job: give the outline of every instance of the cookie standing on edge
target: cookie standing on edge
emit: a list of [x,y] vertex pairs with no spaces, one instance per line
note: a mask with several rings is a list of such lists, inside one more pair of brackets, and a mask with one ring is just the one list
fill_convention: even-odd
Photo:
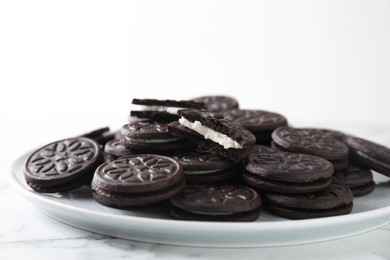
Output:
[[324,217],[348,214],[352,211],[353,203],[353,196],[351,190],[347,187],[336,184],[332,184],[329,188],[321,192],[304,194],[289,194],[263,193],[265,209],[278,216],[290,219],[303,219]]
[[188,220],[211,221],[254,221],[259,217],[261,208],[261,201],[260,194],[251,188],[243,186],[228,184],[223,184],[219,185],[189,185],[180,193],[170,199],[172,217],[176,219]]
[[37,192],[50,193],[66,191],[71,190],[90,183],[95,170],[98,166],[104,162],[104,157],[99,144],[95,141],[91,139],[83,137],[70,138],[50,143],[36,150],[30,155],[25,163],[24,172],[25,178],[28,185]]
[[126,208],[134,206],[146,206],[150,204],[168,199],[178,193],[184,188],[185,182],[182,166],[176,161],[171,158],[164,156],[149,154],[140,154],[120,158],[110,163],[104,163],[96,169],[91,185],[93,196],[96,201],[107,206],[119,208]]
[[290,193],[299,194],[319,191],[327,189],[330,185],[333,172],[333,167],[330,162],[322,158],[305,154],[273,152],[266,152],[264,153],[255,153],[250,155],[245,165],[245,170],[243,173],[243,177],[246,183],[251,186],[264,191],[269,191],[277,193]]
[[178,101],[174,100],[168,100],[146,99],[133,99],[132,104],[139,106],[139,110],[132,110],[129,115],[133,117],[144,118],[148,118],[156,121],[163,122],[171,122],[179,119],[179,115],[178,117],[177,111],[181,109],[205,109],[206,105],[202,102],[190,101],[182,100]]
[[287,126],[287,119],[283,116],[277,113],[261,110],[239,109],[234,109],[224,114],[227,119],[231,120],[240,125],[244,127],[250,131],[255,135],[257,144],[261,144],[270,145],[272,139],[271,137],[272,131],[279,127]]
[[230,159],[236,162],[242,161],[247,157],[250,150],[255,144],[256,140],[255,136],[250,131],[239,125],[227,119],[225,119],[220,115],[209,112],[194,110],[181,110],[178,112],[181,117],[178,122],[173,122],[168,125],[169,132],[177,136],[189,139],[212,149],[221,155]]

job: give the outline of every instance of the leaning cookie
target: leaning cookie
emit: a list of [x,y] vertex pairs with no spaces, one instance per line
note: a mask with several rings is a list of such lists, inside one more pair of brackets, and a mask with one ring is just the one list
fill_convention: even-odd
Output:
[[150,154],[140,154],[120,158],[112,162],[103,164],[96,169],[91,185],[93,197],[97,202],[110,207],[123,208],[127,208],[135,206],[144,206],[168,199],[180,192],[184,188],[185,182],[182,166],[179,163],[171,158],[163,156]]
[[30,155],[25,163],[24,174],[27,183],[34,191],[45,193],[51,193],[68,191],[90,183],[95,170],[98,166],[104,162],[104,157],[99,144],[95,141],[91,139],[83,137],[70,138],[54,142],[44,146],[35,151]]
[[390,148],[376,143],[365,139],[351,136],[346,136],[343,141],[349,146],[351,159],[354,163],[373,170],[377,172],[390,177]]
[[262,194],[264,199],[264,207],[273,214],[290,219],[303,219],[325,217],[348,214],[351,212],[353,205],[353,196],[351,190],[347,187],[336,184],[332,184],[329,188],[321,192],[304,194],[294,194],[296,195],[286,194],[266,193]]
[[177,111],[181,109],[205,109],[206,105],[202,102],[191,101],[183,100],[178,101],[176,100],[169,100],[147,99],[133,99],[132,104],[136,105],[135,110],[131,110],[130,116],[134,117],[151,119],[155,121],[164,122],[171,122],[177,120],[179,117]]
[[254,135],[247,129],[219,115],[214,113],[196,110],[181,110],[178,112],[181,117],[178,122],[173,122],[168,125],[168,129],[173,135],[189,139],[197,143],[201,143],[205,146],[210,148],[221,155],[236,162],[243,161],[248,155],[251,150],[250,149],[255,145],[256,139]]
[[260,194],[254,190],[248,187],[231,184],[222,184],[220,185],[190,185],[177,195],[170,199],[172,217],[176,219],[187,220],[212,221],[254,221],[260,216],[261,202]]

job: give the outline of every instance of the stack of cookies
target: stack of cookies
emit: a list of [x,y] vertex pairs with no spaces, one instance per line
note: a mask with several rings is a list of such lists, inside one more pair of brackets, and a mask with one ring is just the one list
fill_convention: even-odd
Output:
[[46,193],[65,192],[89,184],[94,199],[105,206],[126,209],[168,201],[172,218],[176,219],[212,221],[254,221],[258,219],[262,208],[273,214],[290,219],[303,219],[349,214],[353,207],[353,198],[371,193],[375,188],[371,169],[390,177],[390,148],[333,130],[313,128],[291,128],[283,115],[263,110],[241,109],[237,100],[226,96],[206,96],[188,100],[133,99],[134,108],[130,112],[129,121],[118,132],[110,133],[107,127],[79,136],[51,143],[33,152],[25,163],[25,180],[34,191]]

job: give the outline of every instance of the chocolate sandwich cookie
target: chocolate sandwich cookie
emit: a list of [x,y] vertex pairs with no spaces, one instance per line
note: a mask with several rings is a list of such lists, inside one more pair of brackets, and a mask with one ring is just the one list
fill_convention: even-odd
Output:
[[206,105],[202,102],[190,101],[182,100],[178,101],[174,100],[168,100],[146,99],[133,99],[132,102],[133,105],[137,105],[139,110],[133,110],[130,112],[130,116],[134,117],[151,119],[155,121],[164,122],[171,122],[179,119],[179,115],[178,117],[177,111],[181,109],[205,109]]
[[81,137],[76,138],[70,138],[50,143],[36,150],[30,155],[25,163],[24,174],[27,184],[35,191],[43,193],[51,193],[68,191],[90,183],[95,170],[98,166],[104,162],[103,154],[99,144],[92,139]]
[[126,148],[136,153],[153,153],[164,154],[173,151],[182,150],[190,148],[194,146],[194,144],[187,140],[183,138],[175,136],[168,132],[167,123],[161,123],[149,120],[138,120],[125,125],[120,130],[123,137],[123,143]]
[[214,113],[196,110],[182,110],[178,112],[181,117],[178,122],[173,122],[168,125],[169,132],[176,136],[187,138],[195,142],[204,144],[203,145],[212,149],[219,154],[236,162],[244,160],[248,155],[252,146],[255,144],[256,140],[253,134],[245,128],[219,115]]
[[170,199],[172,217],[176,219],[188,220],[211,221],[254,221],[260,216],[261,202],[260,194],[251,188],[243,186],[228,184],[222,184],[220,185],[188,185],[182,192]]
[[261,144],[270,145],[272,131],[279,127],[287,126],[287,119],[283,116],[277,113],[261,110],[238,109],[234,109],[224,114],[226,118],[231,120],[240,125],[246,128],[254,134],[256,138],[256,143]]
[[345,136],[345,135],[343,132],[331,129],[319,128],[300,128],[300,130],[305,131],[307,131],[308,134],[317,134],[326,136],[335,138],[342,141]]
[[354,197],[361,196],[371,193],[375,188],[375,183],[373,180],[373,174],[369,169],[356,166],[350,165],[346,171],[340,172],[335,172],[332,178],[332,182],[349,187],[353,193]]
[[182,167],[178,162],[171,158],[159,155],[145,154],[140,154],[120,158],[110,163],[104,163],[96,169],[91,185],[93,196],[96,201],[104,205],[119,208],[126,208],[134,206],[145,206],[150,204],[168,199],[175,195],[183,189],[185,185],[185,181]]
[[351,212],[353,205],[353,196],[351,190],[347,187],[336,184],[332,184],[329,188],[321,192],[304,194],[286,194],[266,193],[262,194],[264,201],[264,205],[265,209],[276,215],[290,219],[303,219],[324,217],[348,214]]
[[347,169],[349,162],[348,157],[349,151],[347,146],[342,142],[332,137],[326,135],[315,133],[302,129],[297,129],[289,127],[279,127],[272,134],[273,144],[272,142],[272,147],[282,151],[287,151],[291,152],[304,153],[324,158],[332,162],[335,171],[341,171]]
[[368,140],[356,137],[348,136],[343,140],[349,146],[351,159],[354,163],[365,167],[373,170],[377,172],[390,177],[390,148],[384,146]]
[[245,165],[245,170],[243,173],[243,177],[247,184],[258,189],[265,191],[269,191],[277,193],[290,193],[299,194],[319,191],[324,190],[329,187],[333,171],[333,167],[330,162],[322,158],[305,154],[273,152],[267,152],[265,153],[255,153],[250,155]]
[[170,156],[179,162],[183,166],[184,170],[184,174],[186,179],[186,183],[191,184],[206,184],[219,182],[226,181],[235,177],[241,170],[241,164],[234,163],[234,162],[216,153],[202,149],[197,148],[189,151],[179,152]]
[[134,152],[133,152],[124,145],[124,141],[123,138],[115,138],[108,142],[104,145],[104,152],[113,156],[116,158],[123,156],[125,156],[134,154]]
[[205,103],[207,107],[207,111],[215,113],[224,113],[234,109],[238,109],[239,108],[239,104],[237,100],[231,97],[227,96],[218,95],[216,96],[204,96],[193,99],[193,101]]

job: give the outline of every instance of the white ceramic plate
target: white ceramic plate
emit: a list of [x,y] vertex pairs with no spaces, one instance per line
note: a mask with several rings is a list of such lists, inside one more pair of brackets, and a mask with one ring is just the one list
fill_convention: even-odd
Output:
[[98,233],[126,239],[165,244],[210,247],[253,247],[290,245],[323,241],[346,237],[375,229],[390,223],[390,179],[375,173],[375,180],[378,184],[374,192],[366,196],[354,199],[354,207],[351,214],[342,216],[303,220],[286,220],[263,212],[256,222],[242,223],[225,223],[186,221],[179,221],[170,219],[165,206],[159,205],[144,209],[122,210],[102,206],[93,200],[89,188],[84,187],[68,193],[50,195],[37,193],[31,190],[25,182],[23,174],[23,166],[27,153],[16,160],[12,168],[10,179],[12,184],[25,198],[29,200],[42,212],[59,221],[82,229]]

